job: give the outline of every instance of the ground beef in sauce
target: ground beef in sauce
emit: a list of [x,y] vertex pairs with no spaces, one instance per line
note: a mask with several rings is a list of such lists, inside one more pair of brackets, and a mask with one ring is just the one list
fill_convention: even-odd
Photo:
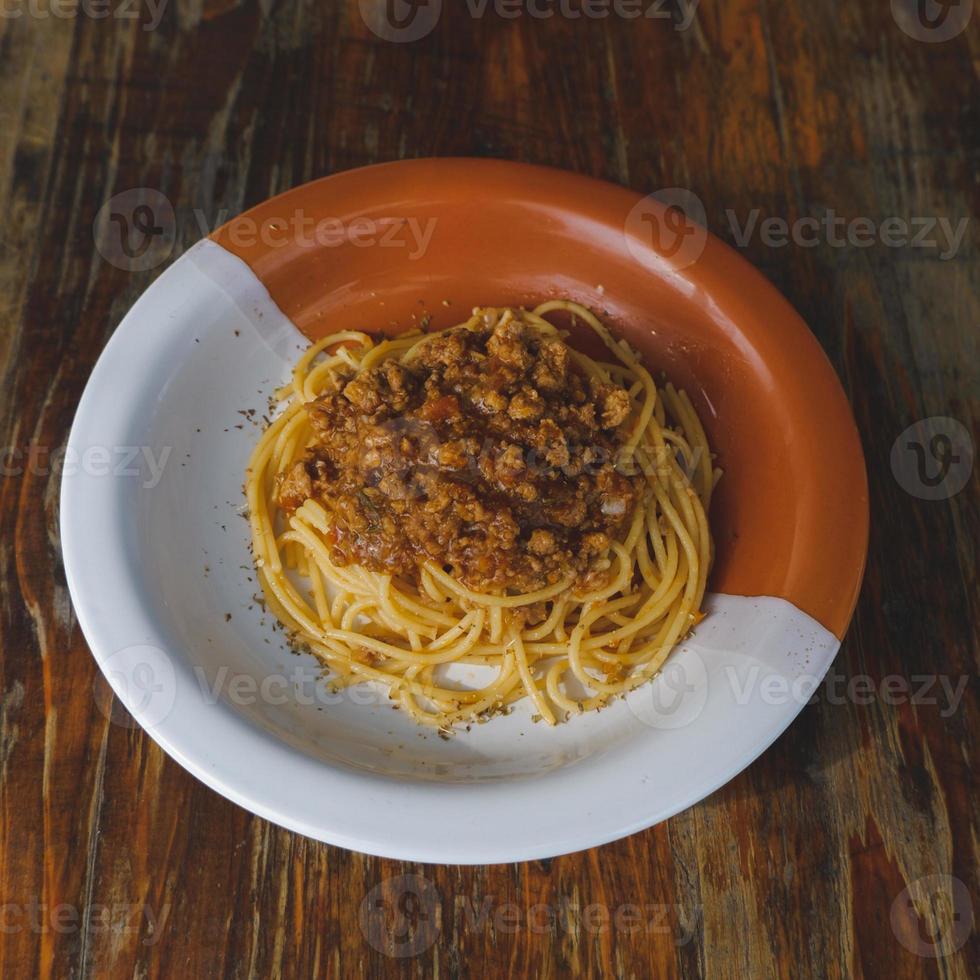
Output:
[[614,467],[616,452],[629,433],[630,399],[621,387],[589,382],[573,362],[563,340],[542,336],[522,322],[520,312],[486,312],[477,329],[459,328],[427,339],[405,364],[393,359],[356,374],[352,369],[339,385],[308,406],[315,439],[305,459],[282,477],[277,493],[281,506],[290,512],[311,496],[332,513],[335,523],[328,541],[333,561],[415,579],[419,563],[431,559],[474,590],[527,592],[556,583],[573,573],[579,582],[595,586],[606,578],[610,539],[622,534],[643,489],[640,477],[624,475]]

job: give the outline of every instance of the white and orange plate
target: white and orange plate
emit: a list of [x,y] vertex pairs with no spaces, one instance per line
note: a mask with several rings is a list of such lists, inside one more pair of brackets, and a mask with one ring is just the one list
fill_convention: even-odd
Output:
[[[447,159],[400,162],[343,173],[298,188],[253,208],[183,254],[148,289],[121,323],[92,372],[71,433],[60,506],[64,563],[79,622],[104,675],[133,717],[173,758],[216,791],[286,828],[345,848],[401,859],[447,863],[496,863],[548,857],[611,841],[657,823],[709,795],[759,756],[804,708],[832,662],[856,604],[868,541],[867,485],[859,438],[845,395],[822,349],[797,314],[751,265],[711,236],[685,226],[678,249],[655,232],[679,228],[677,213],[627,190],[571,174],[497,161]],[[474,305],[531,305],[554,296],[585,303],[692,397],[724,473],[709,515],[718,547],[703,620],[655,680],[605,708],[552,728],[534,721],[530,705],[447,738],[420,728],[368,684],[332,695],[313,656],[294,653],[258,600],[242,492],[243,472],[273,394],[310,338],[342,329],[405,329],[427,317],[436,328],[462,321]]]

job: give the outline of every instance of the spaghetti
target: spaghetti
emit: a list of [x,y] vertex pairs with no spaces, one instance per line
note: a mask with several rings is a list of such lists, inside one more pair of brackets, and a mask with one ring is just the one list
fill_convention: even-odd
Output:
[[[689,397],[669,384],[659,388],[634,352],[587,309],[569,301],[548,301],[533,310],[478,308],[467,322],[448,330],[402,334],[393,340],[351,330],[330,335],[308,348],[279,396],[284,406],[264,432],[246,470],[246,491],[257,571],[268,606],[296,641],[320,657],[337,687],[375,680],[388,688],[388,697],[421,723],[444,731],[505,712],[526,697],[549,725],[605,704],[656,675],[673,649],[698,621],[713,549],[706,515],[718,472]],[[510,444],[467,471],[451,457],[473,442],[473,432],[546,435],[541,475],[534,477]],[[502,371],[512,393],[444,394],[459,373],[444,351],[463,351],[479,377]],[[597,361],[569,346],[548,315],[562,313],[588,325],[616,360]],[[342,431],[359,439],[364,418],[388,419],[357,444],[362,454],[355,467],[344,456],[317,456],[319,442]],[[604,455],[587,445],[577,457],[566,450],[547,412],[560,419],[585,419]],[[451,491],[446,512],[463,515],[449,530],[423,522],[436,494]],[[422,447],[419,426],[439,435],[452,423],[469,438]],[[373,457],[376,443],[415,461],[386,472]],[[452,676],[455,664],[480,669],[485,682],[465,685]]]

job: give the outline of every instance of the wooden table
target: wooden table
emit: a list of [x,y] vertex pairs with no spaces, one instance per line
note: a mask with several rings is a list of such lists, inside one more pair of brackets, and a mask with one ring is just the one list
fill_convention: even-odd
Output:
[[[976,235],[979,17],[941,44],[930,31],[956,32],[967,5],[930,29],[900,15],[903,4],[754,0],[665,3],[619,4],[606,19],[564,16],[554,0],[555,16],[471,14],[464,2],[431,0],[404,29],[426,36],[398,43],[371,32],[355,3],[211,0],[134,8],[112,1],[112,8],[26,6],[0,19],[0,448],[0,976],[504,975],[974,977],[978,975],[977,618],[978,474],[950,473],[936,500],[921,499],[936,467],[928,457],[922,480],[890,462],[892,446],[917,419],[954,418],[977,440],[980,286]],[[110,196],[134,187],[158,188],[175,206],[178,252],[231,215],[281,190],[334,171],[402,157],[464,154],[506,157],[583,171],[645,191],[686,187],[703,201],[709,227],[759,266],[802,313],[835,364],[853,405],[869,464],[873,532],[863,597],[830,679],[785,735],[755,764],[703,803],[651,830],[593,851],[525,865],[471,868],[421,866],[370,858],[309,841],[252,816],[195,781],[111,706],[73,615],[59,554],[57,458],[91,367],[126,310],[164,266],[126,272],[105,261],[93,246],[93,219]],[[363,908],[381,901],[388,929],[364,928]]]

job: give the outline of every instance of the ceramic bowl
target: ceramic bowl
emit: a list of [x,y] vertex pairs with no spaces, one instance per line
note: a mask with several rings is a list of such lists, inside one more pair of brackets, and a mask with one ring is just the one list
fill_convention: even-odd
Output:
[[[185,253],[159,276],[120,324],[93,371],[72,428],[61,498],[62,543],[68,582],[82,629],[105,676],[128,711],[174,759],[215,790],[264,818],[321,841],[393,858],[449,863],[490,863],[548,857],[610,841],[654,824],[704,798],[760,755],[800,712],[833,660],[857,599],[867,544],[867,487],[860,443],[845,395],[822,349],[794,311],[739,255],[653,198],[572,174],[496,161],[445,159],[394,163],[343,173],[303,186],[257,206]],[[604,709],[553,728],[535,722],[527,706],[447,739],[417,726],[370,685],[331,695],[312,656],[293,654],[257,598],[242,491],[243,472],[274,391],[310,338],[344,328],[400,330],[428,316],[435,327],[459,322],[474,305],[529,304],[560,295],[588,305],[693,398],[724,473],[710,516],[718,548],[703,621],[654,681]]]

